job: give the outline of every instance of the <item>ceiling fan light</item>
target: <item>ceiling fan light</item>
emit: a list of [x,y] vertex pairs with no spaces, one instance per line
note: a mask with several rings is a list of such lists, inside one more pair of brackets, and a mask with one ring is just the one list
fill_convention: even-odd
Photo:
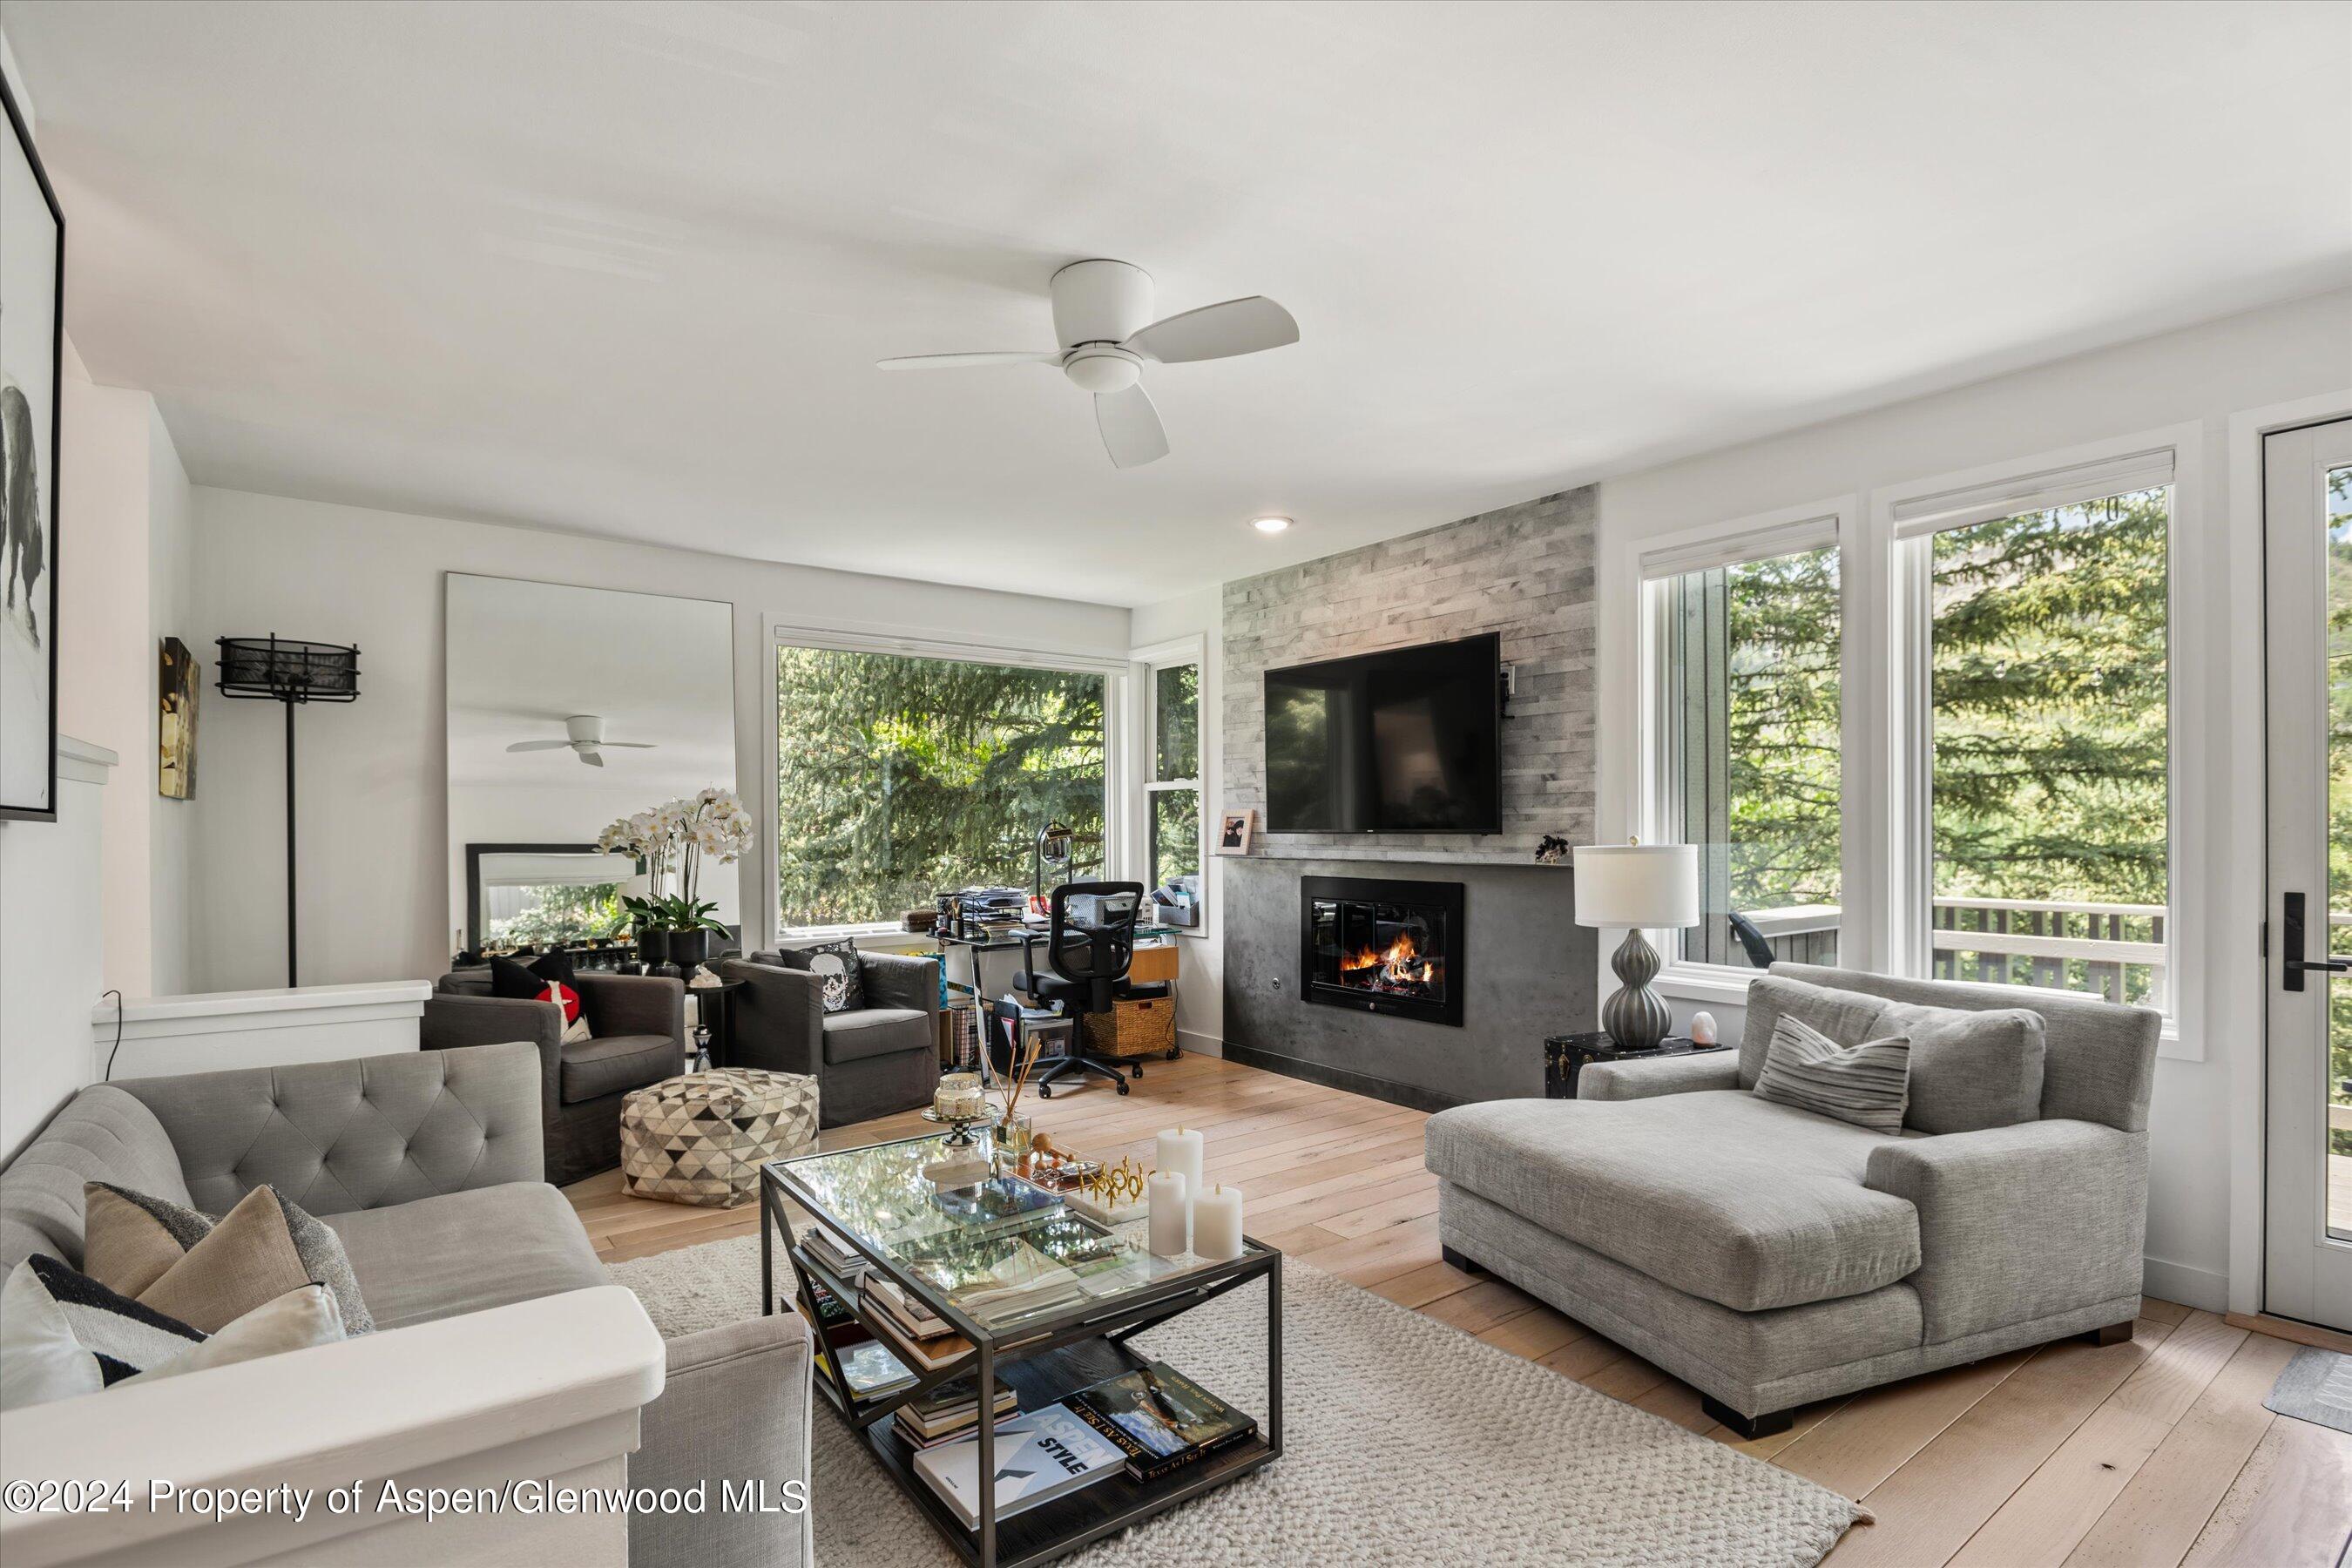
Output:
[[1134,356],[1117,353],[1076,354],[1065,364],[1067,378],[1082,390],[1098,395],[1124,391],[1139,380],[1139,363]]
[[1269,535],[1277,534],[1292,527],[1293,520],[1286,516],[1266,515],[1252,519],[1252,527],[1262,533]]

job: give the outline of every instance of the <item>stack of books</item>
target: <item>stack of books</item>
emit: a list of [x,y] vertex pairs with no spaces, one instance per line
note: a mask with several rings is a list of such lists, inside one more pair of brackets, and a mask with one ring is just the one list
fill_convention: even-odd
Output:
[[1066,1404],[1075,1414],[1123,1450],[1127,1473],[1139,1481],[1153,1481],[1246,1439],[1256,1428],[1255,1419],[1223,1401],[1164,1363],[1155,1362],[1072,1394]]
[[[908,1272],[937,1290],[970,1317],[1003,1320],[1082,1300],[1086,1294],[1076,1273],[1034,1246],[1017,1230],[973,1236],[958,1231],[900,1247],[900,1257]],[[1022,1223],[1037,1224],[1035,1215]]]
[[882,1336],[904,1359],[928,1372],[937,1371],[971,1352],[972,1343],[921,1302],[886,1278],[868,1276],[861,1293]]
[[[994,1513],[1001,1521],[1122,1472],[1125,1452],[1062,1404],[1014,1415],[997,1423],[994,1431]],[[914,1468],[970,1530],[978,1528],[979,1477],[977,1433],[922,1449],[914,1458]]]
[[870,1268],[868,1260],[854,1247],[822,1224],[812,1224],[802,1233],[801,1247],[808,1257],[845,1282],[855,1286]]
[[[915,1448],[927,1448],[949,1440],[978,1425],[979,1408],[973,1377],[968,1376],[943,1383],[907,1402],[895,1413],[894,1421],[901,1436]],[[992,1415],[1000,1418],[1017,1410],[1017,1395],[1001,1378],[996,1380]]]

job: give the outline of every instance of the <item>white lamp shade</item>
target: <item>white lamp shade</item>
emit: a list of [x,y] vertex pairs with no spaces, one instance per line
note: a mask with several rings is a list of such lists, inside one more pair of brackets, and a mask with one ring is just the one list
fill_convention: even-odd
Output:
[[1575,920],[1583,926],[1685,930],[1700,921],[1696,847],[1684,845],[1577,846],[1573,852]]

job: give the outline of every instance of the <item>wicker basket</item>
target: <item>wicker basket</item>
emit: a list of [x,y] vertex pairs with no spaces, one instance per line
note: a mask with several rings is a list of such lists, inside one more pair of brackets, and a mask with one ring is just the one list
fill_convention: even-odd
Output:
[[1175,1002],[1171,996],[1117,1000],[1108,1014],[1087,1014],[1083,1020],[1087,1050],[1091,1054],[1118,1058],[1171,1055],[1175,1048]]

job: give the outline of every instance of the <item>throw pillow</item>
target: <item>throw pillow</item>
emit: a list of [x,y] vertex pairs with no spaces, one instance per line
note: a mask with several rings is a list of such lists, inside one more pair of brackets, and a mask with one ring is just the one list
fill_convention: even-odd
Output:
[[566,1026],[559,1042],[565,1045],[586,1042],[594,1038],[584,1017],[574,1017]]
[[[178,1205],[100,1183],[85,1184],[86,1270],[103,1285],[209,1333],[247,1311],[305,1283],[319,1282],[331,1289],[347,1335],[368,1334],[374,1327],[337,1233],[270,1186],[257,1187],[217,1222]],[[166,1246],[179,1254],[156,1268]]]
[[1908,1094],[1909,1042],[1898,1035],[1843,1047],[1798,1018],[1783,1016],[1778,1019],[1767,1045],[1766,1060],[1752,1091],[1759,1097],[1893,1136],[1901,1132]]
[[333,1291],[314,1282],[293,1289],[236,1319],[214,1335],[122,1381],[127,1384],[138,1384],[342,1340],[347,1337]]
[[207,1339],[201,1331],[140,1304],[45,1254],[35,1254],[17,1265],[0,1289],[0,1411],[94,1393],[164,1363]]
[[862,960],[855,943],[847,938],[805,947],[782,949],[782,956],[788,966],[814,973],[820,983],[823,1010],[829,1015],[865,1007],[862,981]]
[[559,951],[541,956],[527,966],[503,957],[493,957],[490,963],[493,995],[502,998],[544,1000],[561,1003],[567,1025],[580,1017],[581,1008],[574,972],[567,955]]
[[184,1205],[102,1183],[85,1182],[83,1272],[116,1291],[135,1298],[152,1285],[214,1228],[212,1218]]
[[1926,1133],[1944,1134],[2012,1125],[2039,1120],[2046,1056],[2043,1018],[2024,1007],[1979,1011],[1889,1002],[1879,1018],[1877,1031],[1901,1033],[1911,1040],[1911,1102],[1906,1124]]
[[1882,998],[1857,992],[1822,986],[1768,974],[1750,983],[1740,1047],[1738,1080],[1742,1088],[1753,1089],[1761,1073],[1769,1044],[1780,1017],[1794,1016],[1839,1046],[1853,1045],[1900,1030],[1879,1026],[1887,1005]]

